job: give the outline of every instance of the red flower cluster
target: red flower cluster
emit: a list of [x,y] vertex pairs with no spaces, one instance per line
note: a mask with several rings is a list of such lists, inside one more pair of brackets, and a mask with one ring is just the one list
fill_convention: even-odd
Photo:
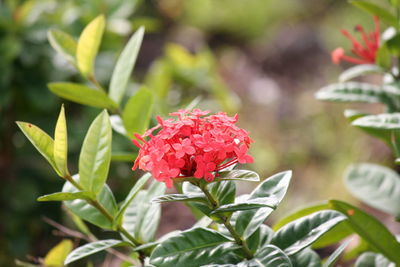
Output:
[[[238,116],[230,117],[222,112],[212,115],[207,116],[209,112],[196,109],[192,111],[184,110],[169,114],[179,118],[163,120],[161,117],[157,117],[159,124],[155,127],[147,131],[143,136],[135,133],[135,136],[141,143],[136,140],[132,140],[135,145],[140,148],[139,154],[132,169],[134,170],[138,168],[152,173],[153,177],[159,181],[165,182],[168,187],[172,187],[173,182],[172,178],[194,177],[199,179],[203,178],[207,181],[211,181],[215,178],[215,173],[232,165],[238,163],[253,163],[253,158],[247,153],[250,143],[253,142],[249,137],[247,131],[236,126]],[[160,129],[154,136],[153,132]],[[144,139],[149,136],[148,142]]]
[[334,50],[331,55],[333,63],[339,64],[341,60],[356,64],[362,64],[375,63],[377,51],[379,47],[380,37],[380,32],[379,19],[375,15],[374,19],[375,25],[375,30],[368,34],[366,33],[361,25],[357,25],[355,28],[356,31],[360,33],[363,40],[365,44],[363,45],[359,42],[346,30],[342,30],[342,34],[346,37],[351,41],[353,46],[351,52],[358,57],[352,57],[345,55],[344,49],[340,47]]

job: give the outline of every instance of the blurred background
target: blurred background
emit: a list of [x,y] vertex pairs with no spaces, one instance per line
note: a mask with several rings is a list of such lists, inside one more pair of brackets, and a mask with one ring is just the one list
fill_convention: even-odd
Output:
[[[292,210],[316,201],[333,198],[352,200],[344,188],[342,175],[346,167],[353,162],[366,161],[390,163],[389,153],[384,145],[349,126],[343,115],[344,105],[317,102],[313,95],[317,89],[336,80],[337,75],[347,67],[334,65],[330,62],[330,51],[339,46],[349,47],[349,43],[340,33],[341,28],[352,30],[356,23],[372,28],[372,19],[344,1],[326,0],[153,0],[149,1],[117,0],[64,1],[60,0],[0,0],[0,177],[1,181],[0,216],[0,266],[13,266],[15,258],[27,260],[42,256],[61,239],[42,218],[47,217],[59,222],[66,221],[59,203],[40,203],[35,200],[38,196],[59,190],[63,183],[17,128],[15,120],[32,122],[52,135],[60,106],[63,102],[66,108],[69,136],[70,169],[77,170],[77,157],[87,128],[99,110],[79,105],[60,99],[48,90],[46,84],[55,81],[81,81],[79,75],[50,46],[47,40],[47,31],[55,27],[78,38],[85,25],[100,13],[107,16],[107,27],[96,64],[96,76],[102,84],[107,85],[117,57],[129,37],[139,26],[144,25],[146,32],[129,90],[134,91],[139,83],[146,83],[151,90],[164,92],[165,102],[157,104],[157,112],[165,114],[192,101],[199,101],[198,107],[215,111],[225,110],[232,115],[238,112],[240,126],[250,131],[255,142],[250,150],[256,163],[242,167],[256,170],[263,179],[281,170],[294,170],[294,178],[284,203],[269,221],[270,223]],[[132,162],[113,162],[108,183],[121,201],[134,183],[137,175],[130,170]],[[164,206],[160,233],[190,227],[194,221],[188,209],[179,205],[179,213],[172,204]],[[114,133],[113,150],[129,151],[133,149],[129,141]],[[240,193],[248,192],[254,185],[242,182],[239,187]]]

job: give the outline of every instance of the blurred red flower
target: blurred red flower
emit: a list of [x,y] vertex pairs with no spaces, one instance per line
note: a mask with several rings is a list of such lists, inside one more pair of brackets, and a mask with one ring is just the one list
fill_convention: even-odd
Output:
[[[209,182],[215,178],[215,173],[237,163],[252,163],[253,159],[248,153],[249,144],[253,142],[249,137],[248,132],[236,126],[238,116],[230,117],[222,112],[212,115],[207,116],[210,112],[197,109],[192,111],[182,110],[169,114],[178,118],[164,120],[160,117],[157,117],[159,124],[155,127],[149,130],[143,135],[135,134],[136,140],[132,140],[135,145],[141,149],[132,169],[134,170],[138,168],[152,173],[153,177],[159,181],[165,182],[168,187],[172,187],[173,182],[172,178],[194,177],[200,179],[204,179]],[[159,130],[154,136],[152,133]]]
[[338,64],[343,60],[351,63],[358,64],[371,64],[375,63],[380,41],[380,31],[379,20],[377,16],[374,16],[375,29],[371,33],[367,34],[361,25],[357,25],[354,30],[360,33],[364,44],[362,44],[346,30],[342,29],[341,31],[343,35],[349,39],[352,43],[352,47],[351,51],[356,57],[352,57],[345,55],[344,49],[340,47],[333,50],[331,54],[332,62]]

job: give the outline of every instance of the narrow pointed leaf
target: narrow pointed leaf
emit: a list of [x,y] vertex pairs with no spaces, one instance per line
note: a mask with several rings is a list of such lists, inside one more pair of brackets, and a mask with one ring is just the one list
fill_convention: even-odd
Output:
[[112,152],[111,159],[111,161],[124,162],[130,162],[130,163],[134,162],[138,154],[133,152]]
[[259,175],[255,172],[247,170],[234,170],[230,171],[225,171],[219,172],[217,177],[213,180],[215,181],[228,180],[233,180],[252,181],[256,182],[260,181]]
[[276,232],[271,242],[273,244],[284,250],[289,256],[297,253],[303,249],[309,246],[313,243],[320,237],[340,222],[347,218],[339,212],[326,210],[317,212],[289,223]]
[[374,164],[363,163],[361,164],[357,164],[350,166],[345,175],[345,180],[347,187],[352,194],[369,205],[383,211],[398,217],[400,216],[400,176],[394,171],[388,168]]
[[267,197],[263,198],[257,198],[249,200],[243,203],[236,203],[223,205],[213,211],[211,214],[213,214],[225,212],[232,212],[239,211],[256,209],[268,207],[269,208],[276,209],[277,206],[279,202],[276,198],[270,197]]
[[88,256],[104,250],[112,247],[125,245],[127,243],[123,241],[114,239],[110,239],[106,240],[102,240],[86,244],[86,245],[77,248],[70,253],[66,259],[64,263],[66,265],[71,263],[75,261]]
[[400,128],[400,113],[392,113],[390,114],[382,114],[365,116],[353,121],[352,125],[363,128],[381,129],[384,130],[399,130]]
[[77,49],[77,55],[76,53],[78,67],[83,76],[87,77],[93,74],[93,69],[95,58],[98,52],[100,45],[105,26],[105,19],[103,15],[100,15],[90,22],[85,28],[81,34],[78,42]]
[[83,187],[88,191],[93,192],[96,194],[100,192],[107,179],[111,157],[111,150],[112,132],[109,117],[106,111],[102,111],[96,118],[91,125],[84,140],[79,159],[79,167],[80,181]]
[[84,85],[72,83],[64,82],[58,82],[56,83],[52,83],[48,84],[49,90],[60,97],[80,104],[101,108],[114,109],[118,106],[102,91],[88,87]]
[[379,221],[372,216],[353,206],[347,203],[341,201],[335,200],[331,200],[330,204],[332,208],[346,215],[348,219],[350,225],[356,233],[360,235],[370,246],[378,252],[382,254],[390,260],[396,263],[396,264],[400,264],[400,254],[398,253],[400,250],[400,243],[397,241],[395,236]]
[[58,175],[63,176],[58,169],[54,160],[54,140],[46,133],[38,127],[30,123],[22,122],[18,121],[17,124],[23,133],[39,152],[50,164],[57,173]]
[[47,195],[42,196],[37,199],[39,201],[63,201],[67,200],[84,199],[91,199],[93,196],[94,195],[86,191],[82,191],[80,192],[69,193],[65,192],[59,192]]
[[66,33],[60,30],[56,29],[52,29],[50,30],[49,30],[47,35],[49,41],[51,45],[56,51],[64,56],[68,61],[74,65],[76,65],[76,57],[77,43],[75,39],[73,37]]
[[137,56],[141,45],[144,33],[144,28],[140,27],[137,31],[131,38],[124,49],[119,57],[112,75],[110,84],[109,95],[116,103],[120,103],[125,91],[131,74],[136,61]]
[[331,254],[323,265],[323,267],[333,267],[334,265],[340,257],[344,251],[347,246],[349,245],[352,240],[353,239],[350,239],[348,240],[342,244]]
[[318,254],[313,250],[309,248],[307,248],[295,254],[290,256],[290,259],[294,267],[321,267],[321,260]]
[[249,261],[248,265],[245,266],[254,267],[291,267],[293,266],[289,258],[282,250],[277,247],[273,245],[267,245],[259,250],[256,254],[254,259]]
[[158,203],[169,202],[190,202],[188,201],[198,202],[207,203],[207,199],[206,201],[204,194],[169,194],[167,195],[163,195],[152,199],[152,202]]
[[204,228],[195,228],[183,232],[166,240],[155,248],[150,258],[150,263],[156,266],[171,267],[179,266],[192,267],[196,267],[212,263],[219,263],[220,258],[224,255],[232,251],[232,246],[224,247],[220,245],[231,241],[221,234],[213,230]]
[[367,75],[373,73],[383,73],[384,71],[383,69],[376,65],[370,64],[364,64],[360,65],[357,65],[350,68],[341,73],[339,77],[339,81],[341,82],[345,82],[354,78],[356,78],[360,76]]
[[62,106],[56,126],[55,130],[54,139],[54,160],[57,167],[60,172],[63,176],[65,176],[69,175],[69,173],[67,165],[67,152],[68,148],[67,135],[67,130],[64,106]]
[[322,88],[316,93],[316,98],[320,100],[340,102],[356,102],[377,103],[381,102],[384,95],[384,92],[381,87],[374,85],[365,83],[355,82],[346,82],[342,83],[332,84]]
[[378,16],[381,20],[387,24],[395,27],[396,29],[399,25],[399,24],[395,16],[389,12],[384,8],[375,4],[370,1],[358,0],[353,0],[349,2],[359,8],[373,15],[374,15]]
[[122,115],[122,119],[126,129],[128,136],[132,137],[134,133],[143,134],[148,127],[150,120],[152,112],[153,106],[153,95],[151,91],[144,87],[142,87],[129,99],[125,107]]
[[[91,205],[85,200],[75,199],[77,200],[64,201],[65,206],[70,209],[72,213],[85,220],[93,224],[105,229],[113,229],[113,223],[99,211]],[[108,186],[104,185],[103,189],[97,197],[97,199],[114,218],[117,212],[117,207],[115,199],[112,192]],[[62,192],[73,193],[79,192],[71,183],[67,182],[64,185]],[[79,179],[78,175],[74,175],[74,180],[79,183]]]
[[151,176],[149,173],[146,173],[138,180],[132,188],[122,204],[118,212],[117,217],[117,221],[121,221],[120,220],[126,209],[130,204],[139,192],[144,186]]
[[[278,202],[277,205],[282,200],[288,188],[291,179],[292,173],[291,171],[286,171],[273,175],[272,177],[268,178],[261,183],[251,194],[248,199],[249,201],[254,199],[267,197],[276,198]],[[268,207],[264,207],[257,210],[240,211],[233,214],[231,221],[235,228],[238,233],[246,238],[253,234],[262,223],[264,222],[274,209]]]
[[358,258],[354,266],[357,267],[396,267],[396,265],[392,262],[391,262],[383,256],[380,254],[378,254],[370,252],[365,252]]

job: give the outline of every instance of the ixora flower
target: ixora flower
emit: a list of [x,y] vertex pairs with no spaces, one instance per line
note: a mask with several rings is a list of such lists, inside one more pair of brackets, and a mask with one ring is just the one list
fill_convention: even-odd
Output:
[[164,120],[160,117],[157,117],[159,124],[153,128],[149,130],[143,135],[135,134],[136,140],[132,140],[135,145],[140,148],[139,154],[132,169],[134,170],[138,168],[142,170],[151,172],[154,178],[158,180],[166,183],[167,187],[172,187],[174,178],[194,177],[199,179],[203,179],[209,182],[213,180],[217,174],[217,172],[237,163],[252,163],[253,159],[248,153],[249,145],[253,142],[249,137],[248,132],[236,126],[238,116],[230,117],[222,112],[210,116],[208,111],[202,111],[196,108],[192,111],[184,110],[169,114],[177,118]]
[[352,47],[351,51],[356,57],[352,57],[345,55],[344,49],[340,47],[331,52],[331,56],[333,63],[338,64],[343,60],[355,64],[371,64],[375,63],[378,47],[379,49],[380,37],[380,30],[379,21],[378,17],[374,16],[375,30],[367,34],[361,25],[358,25],[355,27],[355,31],[359,32],[364,43],[362,44],[353,36],[346,30],[341,30],[342,34],[349,39],[352,43]]

